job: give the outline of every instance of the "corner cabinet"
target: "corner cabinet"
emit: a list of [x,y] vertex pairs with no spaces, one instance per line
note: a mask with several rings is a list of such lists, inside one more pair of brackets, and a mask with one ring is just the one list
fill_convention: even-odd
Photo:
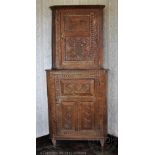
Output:
[[53,144],[56,145],[56,140],[100,140],[102,146],[103,146],[107,133],[107,76],[108,78],[107,70],[102,68],[103,60],[103,10],[104,6],[97,6],[99,5],[91,6],[52,6],[52,20],[53,24],[52,28],[52,48],[53,68],[46,71],[47,75],[48,102],[49,112],[49,122],[50,134]]

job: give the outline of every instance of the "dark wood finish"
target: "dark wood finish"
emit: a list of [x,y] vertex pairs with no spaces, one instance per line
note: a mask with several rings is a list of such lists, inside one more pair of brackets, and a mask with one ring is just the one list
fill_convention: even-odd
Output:
[[55,145],[57,140],[69,139],[80,140],[101,140],[101,144],[104,144],[104,137],[106,137],[107,131],[107,108],[106,104],[107,96],[107,71],[102,69],[98,70],[51,70],[47,71],[48,94],[49,112],[49,117],[50,133],[52,136],[52,140]]
[[52,50],[53,58],[53,68],[58,69],[97,69],[102,67],[103,61],[103,10],[104,6],[96,5],[98,6],[91,6],[87,5],[89,6],[59,6],[51,7],[53,12],[52,11],[53,17],[52,21],[53,23],[52,29],[53,31],[53,37],[52,41],[53,41],[52,47],[53,51]]
[[53,16],[52,19],[53,24],[52,27],[53,32],[52,38],[53,70],[47,70],[48,106],[49,104],[49,127],[51,138],[53,145],[56,145],[56,140],[100,140],[101,146],[104,146],[105,138],[107,134],[107,107],[106,103],[107,99],[107,70],[102,69],[103,59],[103,10],[104,6],[97,5],[95,6],[87,6],[55,6],[51,7]]
[[50,8],[53,12],[54,9],[71,9],[69,8],[73,9],[77,9],[84,8],[85,9],[86,8],[90,8],[94,9],[94,8],[98,9],[101,8],[102,9],[106,6],[104,5],[53,5],[55,6],[50,6]]

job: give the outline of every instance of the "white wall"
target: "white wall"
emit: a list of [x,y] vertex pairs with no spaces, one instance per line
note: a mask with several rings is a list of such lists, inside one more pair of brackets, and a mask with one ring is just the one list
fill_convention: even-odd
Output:
[[37,110],[36,115],[37,120],[36,125],[36,136],[39,137],[45,135],[49,133],[48,126],[48,110],[47,97],[46,82],[46,78],[45,69],[50,69],[51,67],[51,11],[48,6],[57,5],[87,5],[87,4],[91,5],[95,4],[106,5],[104,12],[104,53],[105,59],[104,68],[110,69],[109,73],[109,77],[108,100],[108,133],[117,136],[118,134],[117,127],[118,123],[117,114],[118,111],[117,106],[118,106],[117,99],[117,46],[117,0],[36,0],[37,10],[37,19],[36,23],[37,27],[37,44],[36,42],[37,47],[36,52],[37,64],[37,68],[36,75],[37,73],[36,82],[37,86],[36,95],[37,97],[36,102],[37,100],[36,106]]

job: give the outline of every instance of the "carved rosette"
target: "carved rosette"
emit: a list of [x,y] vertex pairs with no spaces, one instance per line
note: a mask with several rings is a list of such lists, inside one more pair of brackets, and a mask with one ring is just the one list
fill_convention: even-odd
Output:
[[67,61],[82,61],[91,60],[89,55],[90,45],[89,37],[66,37],[66,47],[65,52],[66,50],[65,59]]

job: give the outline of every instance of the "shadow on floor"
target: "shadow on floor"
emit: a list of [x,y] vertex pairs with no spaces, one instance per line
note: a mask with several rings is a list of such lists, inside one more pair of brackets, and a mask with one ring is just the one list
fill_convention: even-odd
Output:
[[57,143],[56,147],[53,146],[51,141],[49,135],[48,135],[41,138],[37,138],[36,147],[36,155],[118,155],[118,139],[115,137],[108,135],[104,148],[102,149],[99,141],[62,141],[57,141]]

